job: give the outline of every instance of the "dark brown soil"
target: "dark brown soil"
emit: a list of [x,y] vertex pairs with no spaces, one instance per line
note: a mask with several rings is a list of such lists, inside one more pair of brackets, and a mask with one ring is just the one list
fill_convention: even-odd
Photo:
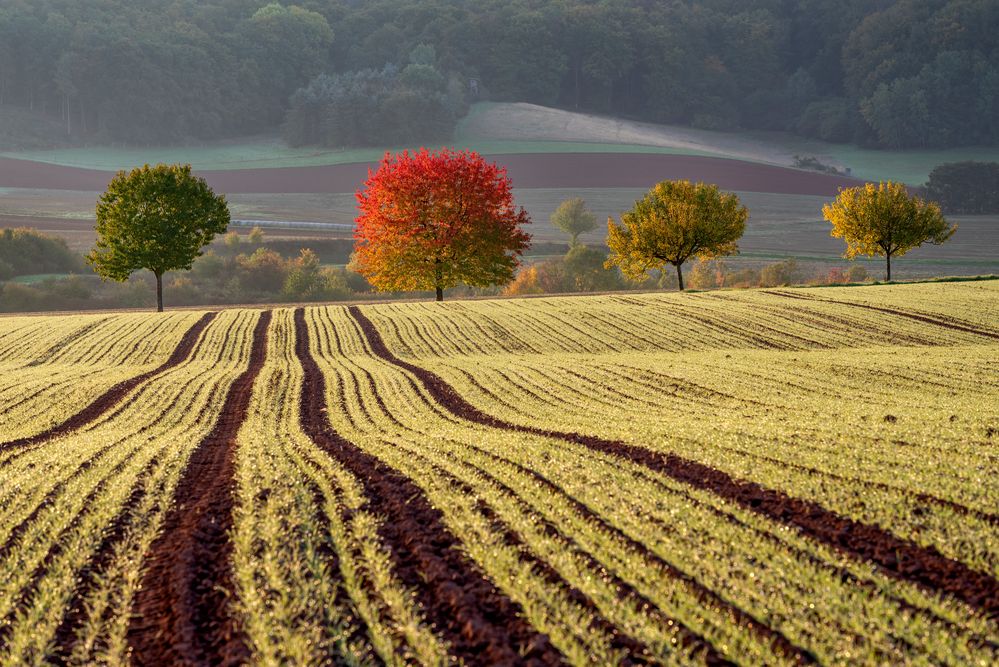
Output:
[[216,316],[216,312],[208,312],[187,331],[169,358],[157,368],[114,385],[80,411],[63,422],[52,427],[42,433],[6,442],[0,444],[0,452],[40,443],[68,433],[91,423],[109,411],[137,386],[153,377],[179,365],[189,357],[202,332]]
[[564,659],[545,634],[540,633],[524,619],[521,607],[496,587],[464,552],[460,541],[446,526],[441,512],[432,506],[423,491],[409,478],[347,440],[333,430],[327,415],[325,376],[310,352],[308,329],[303,309],[295,311],[296,337],[296,354],[304,370],[300,418],[303,429],[315,443],[354,475],[365,487],[366,509],[383,519],[379,529],[380,537],[390,550],[395,574],[416,596],[428,621],[450,645],[450,654],[469,665],[563,665]]
[[450,385],[434,373],[398,358],[388,349],[375,326],[355,305],[348,310],[362,328],[375,355],[411,372],[437,401],[457,416],[484,425],[559,439],[622,458],[697,488],[709,491],[768,518],[796,528],[813,539],[829,545],[855,558],[875,563],[886,573],[936,592],[949,594],[991,617],[999,617],[999,583],[992,577],[944,556],[935,547],[925,547],[898,537],[875,525],[865,524],[840,515],[815,502],[799,499],[750,481],[736,479],[721,470],[676,455],[657,452],[626,443],[578,433],[555,431],[508,422],[483,412],[468,402]]
[[167,514],[159,536],[146,556],[146,568],[135,600],[128,635],[134,665],[233,665],[245,663],[249,657],[249,648],[230,608],[235,595],[231,566],[232,545],[230,541],[235,497],[235,461],[236,437],[250,405],[254,382],[265,362],[271,311],[261,313],[254,331],[249,366],[229,388],[218,422],[192,454],[175,491],[176,503]]
[[[840,188],[856,186],[860,181],[844,177],[765,164],[722,158],[663,154],[591,153],[525,153],[488,156],[490,160],[505,166],[514,186],[520,188],[647,188],[660,181],[670,179],[712,182],[728,190],[826,196],[835,196]],[[215,190],[229,194],[256,193],[348,193],[360,189],[370,170],[378,167],[377,162],[335,165],[199,172]],[[0,187],[103,192],[114,173],[0,157]]]

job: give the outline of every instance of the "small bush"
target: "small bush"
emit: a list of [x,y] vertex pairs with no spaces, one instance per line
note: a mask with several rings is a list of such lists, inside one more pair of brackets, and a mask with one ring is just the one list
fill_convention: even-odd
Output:
[[760,272],[759,286],[764,287],[772,287],[792,285],[802,282],[803,277],[801,268],[796,260],[792,258],[783,261],[767,265]]
[[15,229],[7,228],[0,231],[0,279],[23,275],[31,275],[51,273],[69,273],[84,270],[83,262],[81,257],[71,251],[64,239],[40,233],[32,229],[22,228]]

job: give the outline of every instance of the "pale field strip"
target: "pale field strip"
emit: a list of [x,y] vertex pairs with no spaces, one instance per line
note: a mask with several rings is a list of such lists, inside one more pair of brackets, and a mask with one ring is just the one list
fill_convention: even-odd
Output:
[[[343,350],[321,349],[331,376],[331,406],[347,396],[346,415],[330,414],[338,429],[411,477],[433,497],[458,535],[472,535],[455,506],[470,493],[477,495],[524,538],[524,546],[556,568],[565,579],[584,588],[607,619],[677,659],[654,629],[663,627],[608,593],[614,586],[594,581],[592,559],[639,590],[667,615],[698,624],[715,646],[773,663],[774,657],[755,636],[734,625],[725,613],[702,604],[690,590],[629,549],[621,534],[649,547],[661,560],[676,561],[676,567],[782,632],[791,640],[833,660],[915,658],[931,654],[943,662],[986,661],[990,652],[974,648],[975,637],[989,636],[995,628],[959,604],[938,600],[911,585],[883,577],[863,564],[853,563],[766,520],[726,506],[708,494],[663,481],[633,466],[537,436],[506,433],[462,422],[439,410],[405,372],[370,357],[354,325],[339,308],[323,312],[338,333]],[[558,624],[548,630],[563,651],[571,651],[580,639]],[[507,581],[498,564],[481,555],[476,559],[498,581]],[[516,587],[506,592],[521,599],[526,609],[543,609],[544,600],[534,601]],[[580,514],[574,502],[584,504],[610,525],[611,531]],[[562,490],[559,494],[533,481],[532,469],[541,471]],[[868,585],[847,584],[842,580],[844,567]],[[540,520],[558,529],[558,538],[539,528]],[[909,602],[922,610],[913,619]],[[465,542],[473,556],[477,544]],[[744,548],[742,559],[731,555]],[[688,518],[700,512],[700,522]]]
[[[0,539],[5,545],[0,566],[0,632],[5,633],[0,664],[26,664],[51,656],[52,642],[71,609],[77,609],[75,622],[68,625],[73,653],[64,657],[70,664],[125,663],[125,639],[132,596],[139,581],[142,558],[172,501],[174,487],[194,446],[213,428],[229,385],[246,367],[254,324],[260,315],[255,311],[226,311],[205,332],[204,342],[190,359],[137,388],[119,410],[78,431],[9,456],[1,468]],[[102,558],[99,573],[89,571],[95,558]],[[106,536],[104,532],[117,523],[116,535]],[[90,582],[84,591],[77,590],[80,581]],[[84,594],[85,599],[74,599],[74,594]]]
[[69,417],[116,384],[156,368],[170,356],[184,335],[198,319],[201,314],[190,312],[177,312],[154,318],[144,314],[125,314],[108,317],[106,323],[71,341],[50,358],[38,364],[38,350],[52,349],[38,345],[0,363],[0,442],[40,433]]

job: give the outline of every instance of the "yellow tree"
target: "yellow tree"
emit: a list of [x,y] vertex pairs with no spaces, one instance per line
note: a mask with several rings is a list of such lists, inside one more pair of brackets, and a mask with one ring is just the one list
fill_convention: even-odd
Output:
[[886,279],[891,281],[891,257],[904,255],[908,251],[925,243],[942,244],[952,236],[957,227],[948,223],[937,204],[925,201],[909,193],[903,184],[891,182],[884,182],[877,185],[871,184],[842,190],[835,201],[823,207],[823,217],[833,225],[831,236],[845,239],[847,249],[844,256],[851,259],[859,255],[886,257]]
[[749,214],[736,195],[720,192],[717,186],[686,181],[665,181],[659,183],[629,211],[623,213],[620,227],[609,218],[607,244],[611,251],[605,265],[608,269],[618,265],[627,278],[641,281],[651,269],[664,269],[667,264],[675,265],[680,289],[684,290],[682,264],[692,257],[709,258],[738,253],[737,241],[743,235]]

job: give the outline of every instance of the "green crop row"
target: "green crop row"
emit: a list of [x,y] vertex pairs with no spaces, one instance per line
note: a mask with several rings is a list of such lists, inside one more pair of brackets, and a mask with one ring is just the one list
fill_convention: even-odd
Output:
[[56,632],[64,625],[70,639],[63,637],[62,657],[71,664],[122,663],[128,659],[125,638],[133,594],[138,584],[143,555],[157,533],[165,511],[173,502],[173,489],[194,446],[208,433],[217,419],[228,386],[245,366],[250,335],[258,314],[249,310],[224,313],[205,332],[204,344],[191,359],[136,389],[118,410],[72,434],[8,453],[0,472],[3,510],[0,514],[0,543],[5,545],[0,562],[0,611],[4,635],[0,664],[27,665],[52,657]]

